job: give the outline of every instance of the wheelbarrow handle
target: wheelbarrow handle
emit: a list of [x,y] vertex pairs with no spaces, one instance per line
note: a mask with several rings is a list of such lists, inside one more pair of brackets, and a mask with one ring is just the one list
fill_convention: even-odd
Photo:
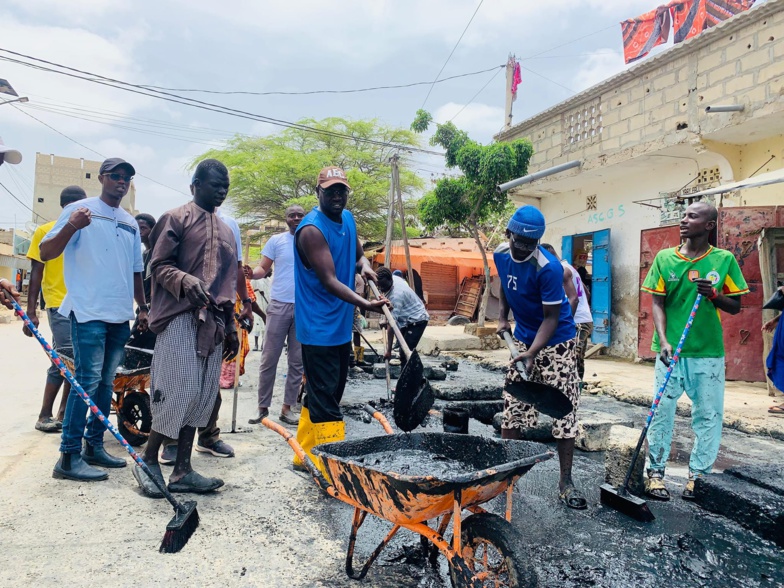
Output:
[[[411,351],[407,344],[397,323],[388,307],[385,304],[382,308],[383,312],[394,332],[400,346],[407,360],[410,359]],[[368,281],[368,284],[375,298],[379,299],[381,296],[376,285],[373,281]]]
[[305,466],[321,490],[330,495],[336,496],[337,492],[313,462],[296,439],[295,435],[266,416],[261,422],[262,425],[282,436]]
[[378,421],[384,429],[387,434],[394,434],[394,432],[390,425],[388,421],[383,414],[370,404],[366,404],[361,407],[365,412]]
[[[519,353],[519,352],[509,331],[503,331],[500,335],[505,342],[509,351],[513,360]],[[519,361],[514,365],[523,379],[527,381],[529,379],[527,371],[523,363]]]

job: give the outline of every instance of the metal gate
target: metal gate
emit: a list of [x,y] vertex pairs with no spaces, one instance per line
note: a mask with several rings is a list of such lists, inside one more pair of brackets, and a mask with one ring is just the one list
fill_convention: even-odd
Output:
[[427,306],[428,310],[446,310],[453,311],[457,302],[458,292],[458,267],[430,262],[422,262],[421,267],[421,274],[423,290],[426,294]]
[[[641,231],[640,249],[639,282],[641,287],[657,253],[661,250],[678,246],[680,242],[679,225],[650,229]],[[655,359],[655,354],[651,349],[651,343],[655,330],[652,313],[652,295],[640,293],[638,299],[638,357],[649,359]]]

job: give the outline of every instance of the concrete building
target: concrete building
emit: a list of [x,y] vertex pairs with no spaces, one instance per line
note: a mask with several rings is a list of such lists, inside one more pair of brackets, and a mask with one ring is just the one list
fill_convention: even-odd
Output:
[[[64,157],[48,154],[36,153],[36,162],[33,207],[33,221],[37,224],[42,224],[55,219],[59,216],[61,210],[59,200],[62,189],[70,185],[77,185],[82,187],[89,197],[101,195],[101,186],[98,178],[101,162],[82,159]],[[134,215],[138,212],[135,207],[136,189],[132,181],[128,194],[123,198],[122,207]]]
[[[607,342],[611,355],[629,358],[648,356],[653,329],[649,296],[640,296],[639,285],[658,250],[679,244],[677,224],[691,193],[784,168],[784,0],[770,0],[691,39],[642,62],[498,134],[498,141],[529,137],[535,148],[529,172],[534,172],[577,159],[581,167],[537,180],[512,192],[514,202],[538,205],[549,222],[544,240],[561,246],[564,257],[586,266],[592,276],[595,341]],[[762,276],[758,241],[762,231],[784,226],[784,183],[745,189],[714,196],[720,215],[717,245],[734,251],[752,291],[744,297],[741,315],[724,318],[728,378],[764,381],[761,332],[763,294],[774,278],[784,279],[784,253],[780,249],[768,255],[779,268]],[[715,112],[715,106],[743,106],[742,112]]]

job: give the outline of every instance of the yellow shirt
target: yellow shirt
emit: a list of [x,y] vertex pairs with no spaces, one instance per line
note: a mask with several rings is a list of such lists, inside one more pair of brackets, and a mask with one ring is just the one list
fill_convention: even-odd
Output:
[[55,224],[55,220],[41,226],[36,229],[33,235],[27,255],[29,259],[44,263],[44,269],[41,287],[47,308],[58,308],[61,304],[67,292],[64,280],[64,261],[63,254],[48,262],[43,262],[40,257],[40,243]]

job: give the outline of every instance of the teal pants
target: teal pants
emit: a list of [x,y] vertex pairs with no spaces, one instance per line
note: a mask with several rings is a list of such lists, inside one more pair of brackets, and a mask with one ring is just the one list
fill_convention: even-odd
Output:
[[[725,372],[724,358],[681,358],[675,367],[648,432],[650,470],[664,472],[672,441],[677,401],[685,391],[692,402],[692,426],[695,436],[695,442],[691,453],[689,465],[690,472],[696,475],[709,474],[719,452],[722,431],[725,382]],[[655,372],[655,382],[654,395],[658,390],[668,369],[657,358]]]

